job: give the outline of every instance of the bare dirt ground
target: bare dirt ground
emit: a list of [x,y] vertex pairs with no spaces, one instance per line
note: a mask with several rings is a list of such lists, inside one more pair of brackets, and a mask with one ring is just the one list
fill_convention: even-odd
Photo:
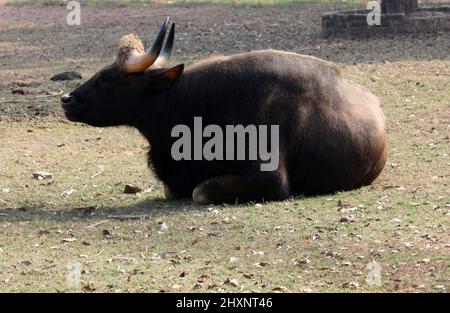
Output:
[[[87,6],[82,9],[82,22],[80,26],[68,26],[66,22],[67,11],[65,6],[0,6],[0,28],[1,34],[0,49],[1,83],[0,96],[11,99],[10,90],[20,85],[27,85],[29,93],[50,93],[67,86],[50,85],[46,84],[51,75],[62,70],[78,70],[88,76],[102,65],[112,62],[118,41],[123,34],[130,33],[139,34],[145,42],[151,41],[163,17],[169,15],[178,25],[175,59],[189,63],[201,57],[217,54],[228,54],[252,50],[270,48],[287,50],[318,56],[335,62],[347,64],[392,62],[398,60],[432,60],[449,58],[449,33],[428,34],[363,41],[325,40],[320,38],[320,14],[343,6],[330,5],[298,4],[275,6],[220,5],[216,4],[191,5],[170,6]],[[37,108],[30,107],[28,103],[0,106],[0,111],[9,115],[16,113],[46,114],[58,109],[49,107],[49,103],[44,103]]]
[[[0,6],[0,267],[0,291],[70,291],[66,278],[68,264],[79,263],[83,269],[81,284],[76,291],[316,291],[448,291],[450,239],[448,231],[450,163],[449,159],[450,101],[450,34],[442,33],[355,41],[320,38],[320,14],[343,6],[320,4],[273,5],[176,5],[86,6],[82,8],[82,25],[73,27],[66,25],[66,6],[50,5]],[[188,63],[210,54],[228,54],[256,49],[274,48],[318,56],[339,64],[345,76],[366,86],[381,98],[387,118],[390,150],[388,163],[381,177],[371,186],[350,192],[257,205],[200,207],[188,202],[168,202],[163,200],[161,187],[145,166],[146,144],[134,130],[124,128],[98,129],[66,122],[59,109],[59,93],[69,91],[81,82],[50,82],[50,77],[62,71],[77,70],[86,78],[113,60],[119,37],[130,32],[137,33],[147,42],[153,39],[162,19],[168,14],[178,26],[173,64],[180,62]],[[366,280],[369,263],[372,259],[382,265],[382,285],[369,285]],[[149,190],[137,195],[125,195],[122,188],[127,182]],[[53,174],[52,180],[32,180],[31,172],[45,169]],[[340,223],[341,216],[354,217],[351,223]],[[229,283],[231,278],[239,281],[238,285]],[[123,220],[114,219],[118,216],[129,216]]]

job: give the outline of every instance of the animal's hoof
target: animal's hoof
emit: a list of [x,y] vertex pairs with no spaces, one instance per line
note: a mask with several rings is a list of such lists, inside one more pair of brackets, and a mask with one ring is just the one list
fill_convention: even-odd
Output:
[[176,194],[171,191],[167,186],[164,186],[164,191],[165,199],[168,200],[175,200],[179,198]]

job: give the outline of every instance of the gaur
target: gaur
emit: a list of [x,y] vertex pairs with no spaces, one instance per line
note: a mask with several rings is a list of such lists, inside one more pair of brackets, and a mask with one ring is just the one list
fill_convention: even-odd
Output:
[[[387,156],[387,147],[384,117],[377,97],[365,88],[344,78],[336,65],[315,57],[274,50],[255,51],[227,56],[215,56],[197,62],[185,68],[183,64],[167,67],[174,40],[175,24],[171,25],[168,38],[163,44],[170,21],[166,17],[153,44],[145,51],[139,38],[132,34],[121,38],[116,60],[73,91],[60,99],[67,119],[99,127],[126,125],[137,128],[149,143],[148,163],[156,175],[164,183],[166,198],[190,198],[199,204],[281,200],[297,195],[314,195],[352,189],[371,184],[384,168]],[[177,124],[194,128],[194,118],[202,118],[203,125],[216,125],[224,129],[229,125],[278,125],[279,133],[277,151],[278,167],[271,171],[262,171],[260,165],[266,161],[259,159],[175,160],[170,151],[178,138],[172,136],[172,131]],[[235,145],[236,151],[243,148]]]

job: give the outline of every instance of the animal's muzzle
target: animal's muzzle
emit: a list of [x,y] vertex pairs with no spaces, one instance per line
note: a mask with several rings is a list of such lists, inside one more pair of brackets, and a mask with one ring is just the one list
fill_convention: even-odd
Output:
[[79,120],[80,110],[79,105],[77,105],[77,101],[76,101],[74,96],[70,94],[66,94],[61,97],[61,107],[63,108],[66,118],[70,120],[75,122]]
[[75,103],[74,98],[73,96],[69,94],[66,94],[61,97],[61,105],[64,110],[68,109],[69,111],[70,109],[70,107]]

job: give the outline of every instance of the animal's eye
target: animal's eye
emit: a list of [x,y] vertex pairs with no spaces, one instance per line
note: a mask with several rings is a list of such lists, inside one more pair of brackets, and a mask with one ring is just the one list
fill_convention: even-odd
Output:
[[99,88],[105,88],[109,83],[113,81],[113,77],[110,75],[105,73],[101,73],[97,78],[95,82],[96,86]]

